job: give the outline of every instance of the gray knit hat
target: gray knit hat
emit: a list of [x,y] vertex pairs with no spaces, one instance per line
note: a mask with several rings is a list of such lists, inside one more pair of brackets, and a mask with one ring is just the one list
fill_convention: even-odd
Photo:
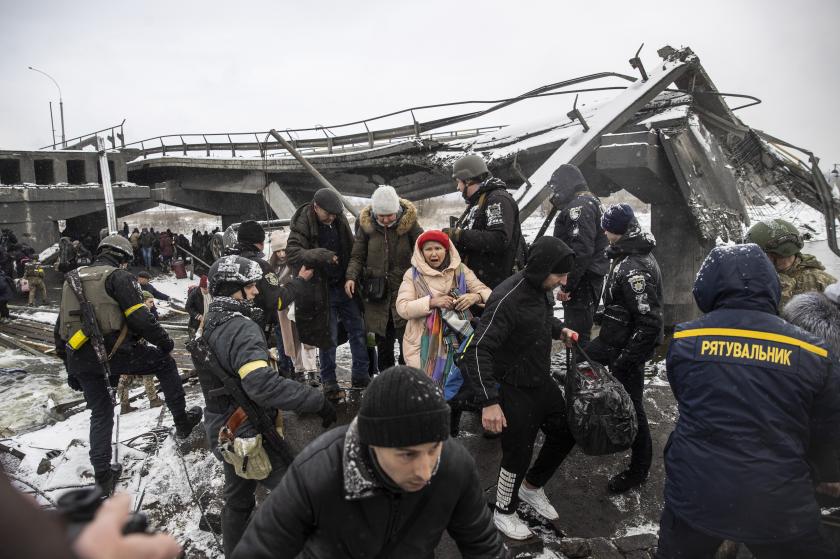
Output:
[[331,214],[338,215],[343,214],[343,204],[341,198],[332,190],[328,188],[321,188],[314,194],[313,200],[320,208]]
[[388,448],[405,447],[447,440],[450,432],[450,408],[444,399],[440,388],[423,372],[416,368],[405,366],[394,366],[376,376],[365,391],[357,418],[360,441],[364,444]]

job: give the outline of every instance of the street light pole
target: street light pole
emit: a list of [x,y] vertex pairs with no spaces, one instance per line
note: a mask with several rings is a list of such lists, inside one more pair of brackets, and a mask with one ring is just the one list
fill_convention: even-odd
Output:
[[61,89],[57,81],[50,75],[43,71],[28,65],[28,69],[35,71],[44,75],[50,79],[54,83],[58,90],[59,94],[60,114],[62,147],[66,149],[66,141],[64,121],[63,98],[62,94]]

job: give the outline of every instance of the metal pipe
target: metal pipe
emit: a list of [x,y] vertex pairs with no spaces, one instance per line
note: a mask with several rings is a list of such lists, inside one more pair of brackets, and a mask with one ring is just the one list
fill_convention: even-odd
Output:
[[50,114],[51,126],[53,142],[54,142],[52,147],[54,151],[56,142],[55,133],[54,121],[52,107],[52,103],[50,100],[49,104]]
[[359,213],[348,201],[343,194],[339,191],[313,166],[284,138],[273,128],[268,132],[294,157],[298,160],[301,164],[320,184],[336,193],[340,198],[346,209],[358,220]]

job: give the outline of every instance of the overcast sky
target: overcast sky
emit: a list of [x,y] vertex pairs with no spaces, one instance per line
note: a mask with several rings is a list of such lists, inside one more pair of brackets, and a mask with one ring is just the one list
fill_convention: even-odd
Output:
[[[737,112],[746,123],[818,153],[825,171],[840,160],[837,102],[840,79],[838,35],[840,4],[837,0],[706,0],[702,2],[589,1],[393,1],[161,1],[123,2],[3,0],[0,30],[0,149],[32,149],[51,143],[48,102],[53,99],[57,118],[57,89],[47,78],[26,68],[31,65],[50,73],[62,87],[68,138],[125,120],[128,141],[170,133],[246,131],[338,124],[416,105],[467,99],[493,99],[515,95],[537,86],[603,70],[634,74],[627,61],[644,41],[642,57],[649,69],[659,60],[655,50],[666,44],[692,47],[720,91],[753,94],[764,104]],[[563,114],[572,106],[569,97],[540,100],[536,111]]]

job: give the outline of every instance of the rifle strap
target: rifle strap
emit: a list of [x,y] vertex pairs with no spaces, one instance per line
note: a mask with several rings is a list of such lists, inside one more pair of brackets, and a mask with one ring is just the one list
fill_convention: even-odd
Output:
[[127,324],[124,324],[121,329],[118,337],[114,345],[108,355],[108,360],[110,360],[125,340],[127,336],[128,330]]

